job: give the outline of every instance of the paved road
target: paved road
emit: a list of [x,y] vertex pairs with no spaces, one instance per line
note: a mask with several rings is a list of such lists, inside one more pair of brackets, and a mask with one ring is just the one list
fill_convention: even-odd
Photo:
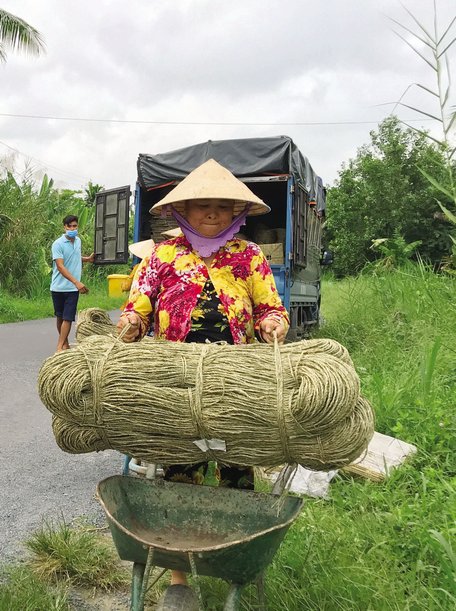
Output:
[[37,375],[41,364],[55,349],[57,336],[54,319],[41,320],[0,325],[0,550],[0,563],[22,556],[26,552],[20,543],[46,520],[57,520],[63,517],[67,522],[79,516],[85,516],[97,523],[103,521],[103,515],[94,497],[97,482],[110,475],[121,472],[123,458],[116,452],[110,451],[80,455],[69,455],[60,450],[56,444],[51,429],[51,415],[41,403],[37,393]]

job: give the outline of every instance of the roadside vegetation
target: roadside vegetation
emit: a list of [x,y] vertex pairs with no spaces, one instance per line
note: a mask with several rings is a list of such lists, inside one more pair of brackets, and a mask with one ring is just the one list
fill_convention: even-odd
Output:
[[122,569],[111,540],[104,535],[99,529],[94,528],[87,524],[70,525],[61,520],[58,524],[45,524],[27,540],[26,547],[32,554],[29,566],[38,577],[48,582],[67,581],[73,585],[98,588],[102,590],[108,590],[129,584],[126,573]]
[[[383,269],[341,281],[327,279],[324,284],[325,324],[318,334],[336,339],[348,348],[360,376],[363,394],[370,400],[376,411],[376,430],[418,446],[417,456],[381,484],[340,476],[331,486],[331,501],[307,501],[302,518],[287,538],[275,563],[274,582],[287,602],[283,609],[350,609],[433,610],[454,608],[456,600],[456,552],[454,545],[456,530],[456,429],[455,406],[456,308],[454,301],[456,282],[450,277],[437,275],[423,265],[409,264],[397,269]],[[269,595],[274,596],[274,583],[269,581]]]
[[106,532],[83,523],[79,523],[70,525],[61,520],[53,524],[45,524],[24,543],[30,554],[28,560],[20,565],[4,568],[0,575],[0,611],[71,611],[72,590],[88,591],[87,598],[94,597],[96,592],[105,593],[115,590],[126,592],[129,585],[129,574],[125,567],[121,565],[110,538],[106,536]]
[[[100,186],[89,183],[84,192],[55,189],[52,180],[45,175],[38,186],[27,176],[20,181],[10,171],[5,171],[2,178],[0,165],[0,323],[42,318],[52,316],[53,312],[49,289],[52,269],[51,245],[63,232],[62,219],[68,214],[76,214],[79,218],[79,232],[82,242],[83,254],[88,255],[93,251],[94,197]],[[96,266],[87,263],[83,267],[83,282],[89,287],[89,294],[80,296],[79,309],[96,306],[111,309],[119,308],[124,298],[108,298],[108,274],[129,273],[129,266]]]
[[[23,298],[0,292],[0,323],[16,322],[46,318],[54,315],[52,302],[49,290],[49,288],[35,297]],[[89,293],[80,296],[78,304],[78,310],[93,307],[99,307],[109,311],[120,308],[125,298],[109,297],[108,292],[108,280],[102,276],[98,281],[83,279],[86,285],[89,289]]]
[[28,566],[20,565],[3,569],[0,573],[0,611],[69,611],[67,592],[63,584],[54,586],[45,582],[37,576]]
[[[328,190],[328,206],[330,213],[327,224],[327,240],[337,256],[332,270],[339,276],[356,275],[366,264],[378,258],[378,245],[393,239],[399,244],[409,245],[409,257],[415,251],[437,269],[456,273],[456,239],[454,232],[456,221],[456,180],[455,145],[456,107],[452,98],[452,84],[449,52],[456,42],[454,17],[441,27],[438,19],[437,4],[434,0],[434,19],[431,27],[420,22],[408,8],[403,7],[407,15],[407,24],[392,20],[398,36],[431,70],[433,84],[416,82],[409,84],[395,105],[390,116],[379,125],[378,130],[370,132],[371,142],[360,148],[355,158],[344,164],[334,187]],[[408,125],[393,115],[397,105],[409,109],[422,119],[432,120],[438,128],[439,135]],[[408,92],[416,88],[425,98],[426,106],[421,108],[407,104]]]
[[[396,117],[389,117],[382,122],[377,129],[371,132],[371,143],[360,148],[355,158],[349,161],[341,171],[335,186],[328,190],[328,216],[326,228],[328,247],[335,254],[333,270],[338,277],[357,274],[369,263],[383,257],[375,247],[375,240],[392,239],[403,240],[405,244],[414,243],[416,253],[431,263],[437,269],[449,264],[452,252],[454,225],[438,205],[438,200],[448,210],[454,209],[455,205],[449,190],[450,178],[456,182],[456,171],[454,162],[450,162],[449,173],[444,150],[434,142],[429,141],[425,133],[418,133],[411,128],[403,126]],[[421,168],[444,186],[445,194],[421,172]]]

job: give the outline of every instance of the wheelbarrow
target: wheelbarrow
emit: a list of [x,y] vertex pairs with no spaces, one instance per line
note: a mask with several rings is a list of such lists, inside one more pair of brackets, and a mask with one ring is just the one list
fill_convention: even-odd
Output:
[[[197,576],[204,575],[223,579],[231,584],[224,606],[224,611],[235,611],[239,609],[242,589],[248,584],[256,582],[260,606],[265,609],[263,574],[277,550],[291,524],[299,515],[303,500],[297,497],[282,496],[221,487],[217,488],[165,481],[161,479],[150,480],[116,474],[100,482],[97,488],[97,495],[107,517],[113,539],[120,558],[133,563],[130,611],[143,611],[146,591],[155,584],[168,569],[192,573],[201,611],[204,607]],[[162,567],[161,573],[149,584],[150,571],[156,567]]]

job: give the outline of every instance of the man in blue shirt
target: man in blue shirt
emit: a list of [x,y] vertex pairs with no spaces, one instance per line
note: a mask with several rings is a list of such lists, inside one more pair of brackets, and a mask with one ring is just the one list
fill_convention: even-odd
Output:
[[94,262],[94,253],[87,257],[83,257],[81,251],[81,241],[78,235],[78,216],[68,215],[63,220],[65,232],[62,236],[53,242],[52,247],[53,270],[50,288],[54,306],[54,312],[57,319],[57,328],[59,336],[57,347],[57,352],[70,348],[68,338],[72,323],[75,319],[79,293],[88,293],[88,288],[81,282],[82,262]]

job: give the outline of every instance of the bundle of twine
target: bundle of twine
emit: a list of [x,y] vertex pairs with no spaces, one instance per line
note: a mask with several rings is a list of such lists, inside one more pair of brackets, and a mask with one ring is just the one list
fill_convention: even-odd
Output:
[[[88,336],[73,349],[55,354],[44,362],[39,375],[39,393],[42,401],[53,414],[53,431],[60,449],[72,453],[83,453],[111,448],[147,461],[165,464],[189,464],[210,459],[220,463],[271,467],[285,463],[297,463],[314,470],[324,470],[346,466],[362,454],[374,432],[373,414],[369,403],[360,395],[358,377],[346,349],[335,341],[325,339],[304,341],[278,346],[261,344],[241,345],[179,343],[146,339],[132,344],[125,344],[114,336],[114,328],[108,317],[101,323],[105,334]],[[223,440],[225,451],[209,442],[206,452],[194,443],[202,440]]]
[[115,325],[113,324],[109,315],[105,310],[98,308],[88,308],[78,312],[76,331],[75,334],[77,342],[79,342],[88,337],[94,335],[110,335],[117,338],[117,330]]

